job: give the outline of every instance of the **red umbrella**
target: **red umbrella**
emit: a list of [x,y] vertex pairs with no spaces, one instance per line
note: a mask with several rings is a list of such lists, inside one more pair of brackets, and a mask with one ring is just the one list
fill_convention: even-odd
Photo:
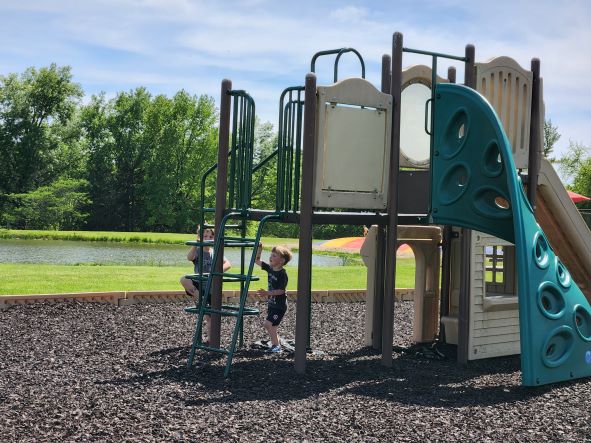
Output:
[[591,198],[584,196],[574,192],[566,190],[570,198],[574,203],[578,203],[583,201],[587,201],[591,200]]

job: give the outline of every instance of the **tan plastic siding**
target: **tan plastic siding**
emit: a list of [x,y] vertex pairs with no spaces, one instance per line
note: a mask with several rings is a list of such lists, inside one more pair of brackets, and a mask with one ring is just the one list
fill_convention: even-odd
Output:
[[516,354],[520,352],[519,317],[518,309],[511,307],[504,309],[487,310],[484,305],[485,291],[485,247],[489,245],[505,245],[509,243],[497,238],[474,230],[472,237],[472,260],[471,267],[472,273],[470,293],[471,297],[470,329],[469,338],[469,360]]
[[531,111],[532,85],[533,75],[531,71],[525,70],[514,60],[508,57],[497,57],[485,63],[476,63],[477,91],[487,98],[499,116],[511,145],[515,162],[517,168],[527,168],[529,152],[529,142]]

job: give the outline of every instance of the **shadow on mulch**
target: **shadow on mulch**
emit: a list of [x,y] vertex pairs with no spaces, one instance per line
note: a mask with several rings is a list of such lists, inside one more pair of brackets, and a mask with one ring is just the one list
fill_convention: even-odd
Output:
[[135,377],[104,380],[97,383],[109,385],[172,383],[183,385],[187,391],[182,399],[187,407],[218,403],[230,404],[251,401],[284,401],[317,398],[330,392],[334,396],[349,394],[412,406],[445,407],[486,406],[524,401],[543,395],[551,390],[551,386],[532,388],[519,386],[520,361],[518,356],[496,358],[473,362],[465,366],[457,364],[450,354],[446,360],[432,360],[405,354],[395,354],[392,368],[386,368],[380,365],[380,354],[370,348],[363,348],[353,352],[308,359],[305,375],[296,374],[292,357],[270,355],[250,350],[240,350],[236,352],[231,374],[227,380],[222,377],[226,358],[217,355],[197,354],[194,368],[188,369],[185,365],[190,347],[176,347],[150,353],[151,365],[166,369],[149,371],[130,363],[129,368],[138,373]]

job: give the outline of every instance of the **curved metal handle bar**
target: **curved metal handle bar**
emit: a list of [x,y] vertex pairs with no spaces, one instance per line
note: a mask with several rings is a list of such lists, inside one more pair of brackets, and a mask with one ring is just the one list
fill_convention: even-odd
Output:
[[334,82],[336,82],[338,78],[338,63],[340,58],[344,53],[351,52],[355,53],[359,59],[361,64],[362,70],[362,78],[365,78],[365,64],[363,59],[361,55],[358,51],[353,48],[341,48],[339,49],[320,51],[315,54],[314,55],[311,62],[311,72],[315,72],[315,65],[316,59],[321,56],[333,54],[338,54],[335,60],[334,69]]
[[431,136],[433,134],[429,131],[428,126],[428,119],[429,103],[432,103],[434,99],[433,98],[429,98],[425,103],[425,112],[424,129],[427,134]]
[[231,96],[237,96],[244,97],[254,108],[255,104],[254,99],[244,90],[228,90],[226,93]]
[[360,61],[362,69],[362,78],[365,79],[365,65],[362,57],[358,51],[352,48],[343,48],[338,54],[335,60],[334,71],[334,81],[336,84],[338,77],[338,63],[340,58],[343,54],[347,52],[351,52],[355,53],[358,57]]

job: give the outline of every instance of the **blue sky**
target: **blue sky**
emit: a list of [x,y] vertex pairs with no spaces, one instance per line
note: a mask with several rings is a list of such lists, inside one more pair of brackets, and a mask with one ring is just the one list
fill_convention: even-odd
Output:
[[[30,66],[45,66],[53,62],[72,66],[75,81],[81,84],[87,96],[104,91],[110,97],[118,92],[144,86],[154,94],[172,94],[181,89],[197,94],[212,95],[219,104],[220,80],[230,78],[235,89],[245,89],[254,97],[261,120],[276,124],[279,95],[286,86],[302,85],[313,54],[319,50],[352,47],[360,51],[366,62],[368,79],[379,86],[381,55],[391,51],[392,34],[396,31],[404,33],[404,46],[462,56],[467,43],[475,44],[477,61],[485,61],[494,56],[507,55],[529,68],[532,57],[540,57],[546,113],[562,135],[557,147],[560,154],[571,140],[591,147],[591,2],[585,0],[539,1],[499,0],[494,2],[449,0],[387,1],[343,1],[301,0],[294,2],[263,0],[222,1],[176,0],[0,0],[0,74],[23,71]],[[320,84],[332,82],[332,61],[316,65]],[[352,56],[342,58],[342,77],[358,75],[359,69]],[[430,64],[429,58],[405,54],[402,65]],[[440,74],[445,74],[448,65],[440,62]],[[459,82],[463,70],[458,66]]]

